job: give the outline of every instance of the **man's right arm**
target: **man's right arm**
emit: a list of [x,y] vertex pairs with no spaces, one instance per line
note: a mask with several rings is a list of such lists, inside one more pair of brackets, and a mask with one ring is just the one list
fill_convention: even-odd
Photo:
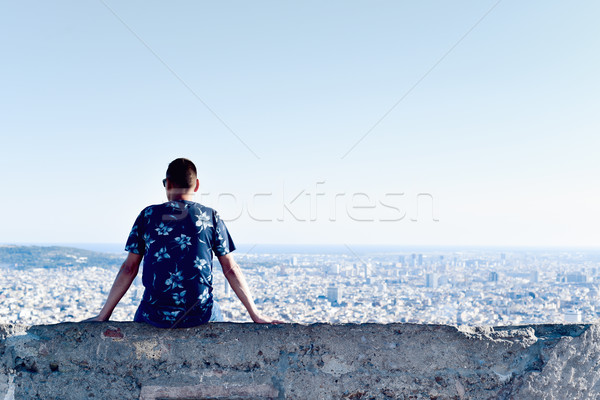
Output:
[[255,323],[283,323],[283,321],[275,320],[271,318],[261,315],[258,311],[252,297],[251,293],[241,269],[234,259],[232,254],[230,253],[223,256],[219,256],[217,257],[222,267],[223,273],[231,287],[247,310],[250,316]]
[[144,255],[132,253],[130,252],[121,267],[110,291],[106,302],[98,316],[86,320],[83,322],[102,321],[107,321],[110,317],[114,309],[129,288],[138,273],[140,264]]

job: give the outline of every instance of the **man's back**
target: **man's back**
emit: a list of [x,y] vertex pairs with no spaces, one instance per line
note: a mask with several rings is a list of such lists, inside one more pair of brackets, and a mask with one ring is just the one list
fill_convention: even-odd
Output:
[[143,298],[133,320],[143,322],[164,328],[195,326],[209,321],[213,310],[212,287],[212,252],[217,255],[226,279],[254,322],[261,323],[278,323],[282,322],[261,315],[257,309],[243,274],[231,253],[235,247],[225,225],[214,210],[191,201],[199,188],[196,166],[187,158],[179,158],[170,162],[163,181],[168,203],[146,207],[139,215],[131,231],[126,247],[128,254],[119,271],[100,314],[85,321],[108,321],[117,305],[129,288],[137,275],[143,259],[143,283],[146,288]]
[[147,207],[140,213],[133,226],[125,250],[133,253],[143,255],[143,275],[142,280],[145,287],[144,295],[135,318],[138,322],[147,322],[160,327],[169,327],[176,323],[178,327],[192,326],[208,322],[212,308],[212,251],[219,257],[236,249],[225,225],[213,209],[191,201],[183,200],[173,200],[162,204]]

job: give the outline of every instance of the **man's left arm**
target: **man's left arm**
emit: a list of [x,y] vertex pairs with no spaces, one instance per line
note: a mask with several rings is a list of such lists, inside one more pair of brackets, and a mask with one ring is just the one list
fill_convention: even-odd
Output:
[[103,321],[107,321],[112,314],[113,310],[128,290],[138,273],[143,256],[143,255],[132,253],[130,252],[122,265],[112,286],[105,304],[100,312],[100,314],[82,322]]

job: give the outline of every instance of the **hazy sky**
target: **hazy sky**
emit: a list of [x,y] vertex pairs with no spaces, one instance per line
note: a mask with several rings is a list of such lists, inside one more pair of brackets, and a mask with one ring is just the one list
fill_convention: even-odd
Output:
[[172,2],[104,1],[0,1],[0,135],[0,178],[2,182],[0,242],[124,242],[137,214],[146,205],[165,201],[161,180],[170,160],[185,156],[198,164],[203,203],[220,211],[237,243],[313,243],[362,244],[599,246],[600,240],[600,78],[600,2],[594,1],[302,1]]

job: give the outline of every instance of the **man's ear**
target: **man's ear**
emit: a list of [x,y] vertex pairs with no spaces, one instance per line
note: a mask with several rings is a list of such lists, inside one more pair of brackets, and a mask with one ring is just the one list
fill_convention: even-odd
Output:
[[200,180],[196,179],[196,184],[194,190],[194,192],[197,192],[199,189],[199,181]]

